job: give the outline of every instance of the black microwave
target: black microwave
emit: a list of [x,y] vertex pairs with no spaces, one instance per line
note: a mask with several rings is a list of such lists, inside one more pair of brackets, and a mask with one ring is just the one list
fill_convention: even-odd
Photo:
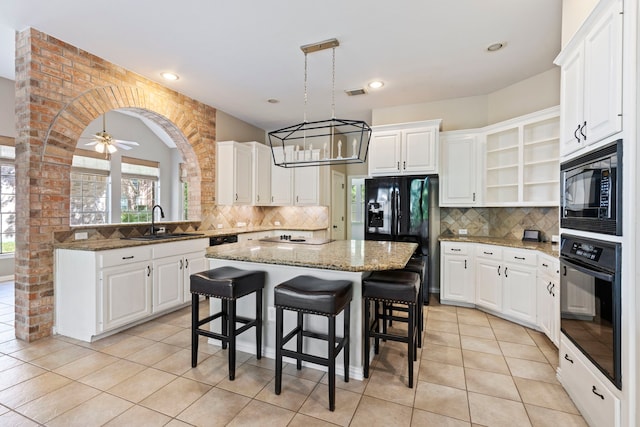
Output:
[[622,140],[618,140],[602,148],[561,164],[561,219],[561,227],[563,228],[622,236]]

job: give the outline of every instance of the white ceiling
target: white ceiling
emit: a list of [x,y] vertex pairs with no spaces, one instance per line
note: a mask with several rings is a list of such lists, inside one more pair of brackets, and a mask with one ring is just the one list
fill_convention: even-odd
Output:
[[[340,0],[260,0],[226,1],[182,0],[178,2],[163,0],[118,0],[100,1],[74,0],[1,0],[0,5],[0,76],[14,80],[14,31],[33,27],[268,131],[303,121],[304,109],[304,56],[299,46],[336,37],[341,44],[336,50],[336,117],[370,121],[372,109],[486,94],[553,68],[552,60],[560,52],[561,0]],[[308,54],[308,120],[323,120],[331,117],[331,50]],[[374,78],[384,80],[385,87],[362,96],[348,97],[343,90],[363,87]],[[178,82],[164,82],[158,74],[168,70],[180,75]],[[506,48],[489,54],[485,47],[496,42],[506,42]],[[276,104],[267,103],[270,98],[281,100]]]

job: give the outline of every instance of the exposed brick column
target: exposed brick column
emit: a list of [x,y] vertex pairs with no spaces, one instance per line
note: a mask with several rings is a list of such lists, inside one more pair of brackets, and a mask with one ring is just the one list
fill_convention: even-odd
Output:
[[54,296],[53,232],[69,230],[70,178],[71,162],[77,139],[91,121],[110,110],[118,108],[130,109],[158,123],[174,140],[187,165],[190,188],[190,212],[195,213],[196,219],[213,211],[215,207],[215,109],[169,89],[34,29],[28,29],[16,35],[16,167],[17,185],[16,254],[16,337],[30,341],[51,335],[54,321]]

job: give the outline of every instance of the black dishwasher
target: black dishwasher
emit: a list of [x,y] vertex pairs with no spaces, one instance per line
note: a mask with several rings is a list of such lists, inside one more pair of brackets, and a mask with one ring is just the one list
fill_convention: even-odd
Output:
[[239,240],[237,235],[225,235],[223,236],[214,236],[210,237],[210,241],[209,246],[215,246],[230,243],[235,243]]

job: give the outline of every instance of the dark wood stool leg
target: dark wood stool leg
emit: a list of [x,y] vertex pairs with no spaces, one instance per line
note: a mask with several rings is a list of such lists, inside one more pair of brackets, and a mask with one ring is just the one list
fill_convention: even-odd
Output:
[[329,393],[329,407],[330,411],[335,411],[335,370],[336,348],[336,316],[328,316],[329,323],[328,340],[328,371]]
[[275,391],[276,395],[280,395],[281,391],[282,373],[282,355],[283,327],[283,309],[279,307],[276,307],[276,349],[275,372],[276,370],[275,379]]
[[228,320],[228,324],[227,331],[228,329],[229,352],[229,380],[233,381],[235,377],[236,346],[236,327],[235,323],[236,311],[236,301],[235,299],[228,302],[227,306],[228,310],[227,315]]
[[422,348],[423,321],[423,309],[424,303],[423,288],[422,283],[419,288],[418,303],[416,308],[418,333],[417,340],[417,347]]
[[413,363],[415,359],[414,335],[415,327],[415,304],[408,304],[408,323],[407,327],[408,331],[408,360],[409,388],[413,388]]
[[[221,334],[225,336],[229,336],[228,325],[228,300],[224,299],[221,299],[221,309],[222,313],[221,320]],[[221,345],[222,349],[227,349],[227,342],[223,339]]]
[[199,295],[194,293],[192,296],[192,335],[191,358],[191,366],[196,368],[197,364],[197,355],[198,349],[199,335],[197,331],[198,327],[199,315]]
[[363,374],[365,378],[369,378],[370,350],[370,333],[372,325],[370,317],[370,305],[371,301],[367,298],[364,298],[364,320],[365,324],[364,333],[364,361]]
[[[302,354],[303,344],[304,316],[302,312],[297,312],[297,324],[298,324],[297,343],[296,350],[298,354]],[[297,370],[301,370],[302,366],[302,361],[299,357],[296,362]]]
[[262,317],[262,289],[256,290],[256,358],[261,360],[262,348],[262,324],[263,326]]
[[349,352],[350,344],[350,302],[345,307],[344,311],[343,322],[343,329],[344,345],[343,349],[344,369],[344,381],[349,383],[349,366],[350,350]]
[[[374,316],[375,321],[374,323],[377,333],[380,333],[380,324],[383,323],[383,329],[386,334],[385,318],[382,316],[384,313],[384,304],[383,304],[376,300],[374,306],[375,311]],[[380,339],[378,335],[376,335],[374,341],[374,353],[379,355],[379,347]],[[380,312],[382,308],[382,313]]]

